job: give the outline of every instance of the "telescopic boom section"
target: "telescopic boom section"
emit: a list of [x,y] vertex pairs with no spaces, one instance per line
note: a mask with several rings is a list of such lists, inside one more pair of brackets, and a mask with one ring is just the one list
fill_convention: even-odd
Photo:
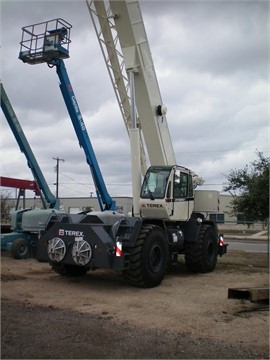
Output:
[[82,147],[85,153],[86,160],[90,168],[96,189],[98,199],[101,210],[115,210],[116,206],[115,202],[109,195],[102,175],[85,125],[74,92],[70,83],[68,75],[65,66],[64,61],[61,59],[53,61],[56,66],[58,76],[60,80],[60,88],[67,108],[75,130],[79,143],[80,147]]
[[[24,154],[27,160],[28,167],[30,168],[35,179],[38,184],[41,191],[42,191],[41,198],[44,208],[52,208],[59,209],[59,201],[55,197],[50,190],[36,159],[27,140],[19,122],[6,93],[2,82],[0,82],[1,104],[2,109],[4,114],[18,144],[20,149]],[[44,197],[46,200],[45,202]]]
[[[110,12],[113,17],[115,29],[120,42],[120,45],[124,60],[126,71],[134,73],[134,82],[135,88],[136,106],[138,114],[138,127],[142,130],[146,147],[151,165],[175,165],[176,161],[166,117],[155,71],[151,53],[138,1],[114,1],[109,1],[110,5]],[[94,4],[97,14],[102,21],[106,21],[99,13],[100,6],[99,5],[100,1],[92,1],[87,0],[88,7],[90,10],[90,3]],[[107,21],[112,22],[112,18],[108,18]]]

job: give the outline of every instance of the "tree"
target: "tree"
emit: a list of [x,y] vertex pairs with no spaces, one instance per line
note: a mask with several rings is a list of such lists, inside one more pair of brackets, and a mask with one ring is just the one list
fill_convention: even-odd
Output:
[[240,214],[248,221],[266,221],[269,217],[269,174],[270,158],[265,157],[262,152],[257,151],[258,159],[252,162],[243,169],[237,170],[231,170],[226,177],[229,183],[224,189],[224,191],[229,192],[233,195],[233,199],[231,203],[231,213],[236,216]]
[[5,191],[4,191],[0,193],[1,209],[1,222],[2,220],[4,221],[9,218],[11,206],[10,203],[10,199],[11,195],[9,192]]

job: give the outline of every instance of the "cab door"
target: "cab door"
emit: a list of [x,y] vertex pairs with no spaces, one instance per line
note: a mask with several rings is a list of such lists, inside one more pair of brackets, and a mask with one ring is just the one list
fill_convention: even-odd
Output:
[[174,171],[173,185],[172,194],[173,200],[172,198],[173,210],[171,219],[176,220],[185,221],[189,219],[193,210],[194,206],[193,188],[192,177],[188,170],[181,169],[176,167]]

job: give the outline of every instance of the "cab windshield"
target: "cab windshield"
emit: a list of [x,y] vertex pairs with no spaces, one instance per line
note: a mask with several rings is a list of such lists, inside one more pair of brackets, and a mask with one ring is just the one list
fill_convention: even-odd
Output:
[[167,180],[169,176],[171,169],[170,169],[153,168],[148,171],[145,176],[141,191],[141,195],[140,193],[141,198],[148,198],[153,200],[156,199],[162,199],[165,197],[165,193],[167,184]]

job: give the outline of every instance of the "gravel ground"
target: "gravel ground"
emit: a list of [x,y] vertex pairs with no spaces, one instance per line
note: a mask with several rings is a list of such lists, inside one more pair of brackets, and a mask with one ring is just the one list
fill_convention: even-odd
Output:
[[30,259],[17,261],[5,254],[1,262],[2,273],[1,292],[1,359],[8,359],[188,359],[269,359],[269,317],[268,306],[227,298],[228,287],[247,286],[266,286],[268,282],[268,259],[266,254],[252,254],[233,252],[220,259],[217,269],[213,273],[201,275],[190,275],[182,265],[168,273],[161,285],[153,289],[139,289],[129,286],[119,274],[101,270],[88,274],[82,279],[63,278],[52,272],[47,264]]

